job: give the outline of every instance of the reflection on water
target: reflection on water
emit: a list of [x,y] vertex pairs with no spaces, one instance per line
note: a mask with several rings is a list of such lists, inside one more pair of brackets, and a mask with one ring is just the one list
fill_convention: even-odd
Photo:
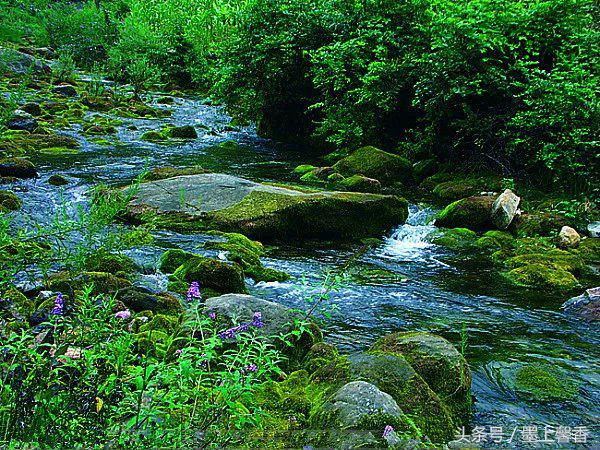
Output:
[[[327,339],[348,351],[363,350],[382,334],[399,330],[423,330],[441,334],[456,344],[460,342],[460,331],[464,326],[468,333],[467,358],[473,371],[473,392],[476,398],[474,423],[487,426],[562,425],[587,425],[600,440],[596,423],[600,411],[599,336],[598,327],[565,316],[558,308],[564,299],[520,289],[508,289],[484,261],[468,260],[427,242],[425,237],[436,228],[428,224],[436,211],[411,204],[408,222],[399,227],[379,246],[362,257],[360,262],[399,274],[405,282],[346,284],[333,294],[329,305],[335,315],[327,327]],[[120,144],[106,147],[91,143],[80,136],[76,127],[68,133],[82,141],[83,150],[80,155],[39,159],[41,179],[18,182],[15,187],[25,202],[17,221],[20,226],[49,220],[63,202],[71,214],[88,201],[86,193],[90,183],[124,183],[132,179],[145,167],[201,165],[216,171],[224,171],[260,180],[286,181],[295,179],[289,173],[296,164],[312,162],[302,150],[277,145],[258,138],[252,128],[228,131],[229,118],[217,107],[204,105],[196,98],[177,99],[172,118],[156,120],[127,119],[117,135]],[[318,248],[300,245],[276,249],[264,263],[290,273],[294,277],[285,283],[259,283],[250,287],[253,293],[293,307],[304,308],[307,289],[317,289],[323,272],[337,268],[353,254],[354,248]],[[510,390],[511,377],[518,364],[544,362],[562,368],[579,386],[579,396],[572,401],[559,404],[530,403]],[[130,252],[144,269],[139,284],[160,289],[166,286],[166,278],[155,271],[158,256],[168,247],[177,246],[197,252],[207,236],[185,236],[169,232],[157,232],[154,245]],[[175,145],[162,145],[140,141],[141,133],[168,123],[184,125],[192,122],[198,125],[199,140]],[[47,178],[56,172],[66,176],[72,183],[59,190],[47,184]],[[224,151],[213,145],[232,138],[242,145],[238,151]],[[302,285],[304,278],[312,288]]]

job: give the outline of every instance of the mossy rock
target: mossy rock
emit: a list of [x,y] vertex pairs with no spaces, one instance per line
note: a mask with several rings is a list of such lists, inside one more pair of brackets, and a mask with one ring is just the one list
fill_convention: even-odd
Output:
[[374,265],[363,263],[359,263],[351,266],[346,272],[351,282],[362,285],[385,285],[403,283],[407,281],[407,278],[396,272]]
[[437,230],[427,236],[427,240],[433,244],[455,249],[469,249],[475,245],[477,238],[477,234],[472,230],[465,228],[453,228],[449,229]]
[[176,177],[179,176],[192,175],[201,174],[209,172],[209,171],[199,166],[194,166],[192,167],[181,168],[175,167],[164,167],[154,168],[148,171],[148,172],[144,178],[144,181],[153,181]]
[[551,366],[533,365],[526,365],[518,369],[516,373],[515,390],[532,400],[539,402],[549,402],[574,400],[578,393],[578,388],[577,384],[567,378],[566,374],[556,368]]
[[481,196],[477,197],[470,197],[459,200],[450,204],[437,216],[435,223],[437,226],[449,228],[466,228],[477,231],[483,231],[493,228],[491,221],[491,209],[496,197],[494,196]]
[[225,242],[211,241],[205,243],[203,248],[225,251],[227,260],[239,264],[242,268],[245,275],[257,281],[273,282],[274,281],[284,281],[290,278],[287,273],[270,268],[264,267],[260,259],[265,252],[261,243],[257,241],[253,241],[238,233],[225,233],[213,232],[212,234],[223,237],[226,241]]
[[14,287],[10,287],[0,295],[0,318],[9,320],[26,321],[35,310],[35,305],[33,301],[29,299],[22,293]]
[[175,103],[175,101],[173,97],[167,96],[162,96],[158,98],[157,97],[156,103],[158,104],[171,105]]
[[482,191],[481,185],[475,180],[465,179],[467,180],[451,181],[442,182],[436,185],[432,192],[438,199],[443,200],[452,201],[476,195]]
[[70,148],[66,147],[50,147],[44,148],[39,150],[38,152],[43,155],[50,156],[60,156],[75,155],[80,153],[79,149]]
[[413,164],[413,169],[414,175],[417,180],[422,180],[428,177],[433,175],[438,172],[440,167],[436,160],[432,159],[426,159],[417,162]]
[[95,254],[90,255],[87,259],[84,266],[86,271],[95,272],[105,272],[115,274],[120,273],[129,275],[135,273],[137,270],[137,266],[134,260],[126,255],[100,252]]
[[0,158],[0,177],[8,177],[21,179],[36,178],[38,175],[35,165],[27,159],[23,158]]
[[302,182],[309,183],[322,183],[323,181],[315,172],[314,170],[304,174],[300,179]]
[[178,330],[180,325],[180,321],[178,317],[161,314],[154,314],[151,320],[147,323],[139,327],[139,332],[144,332],[152,330],[162,332],[168,335],[172,335]]
[[542,236],[550,236],[557,235],[563,226],[569,225],[568,221],[564,218],[555,214],[539,212],[535,212],[533,213],[528,213],[515,216],[510,226],[510,230],[519,237]]
[[58,174],[54,174],[49,177],[48,182],[50,185],[58,187],[61,186],[68,185],[69,181],[63,176]]
[[[359,237],[378,236],[391,227],[403,223],[408,215],[408,205],[405,200],[395,196],[342,192],[315,192],[307,193],[285,188],[256,183],[233,176],[220,174],[203,174],[173,178],[141,184],[125,214],[132,223],[149,223],[159,228],[185,232],[216,230],[227,232],[237,232],[261,241],[309,239],[351,239]],[[185,202],[181,198],[180,192],[185,192]]]
[[529,264],[524,266],[518,267],[502,274],[510,283],[519,286],[534,288],[540,288],[553,291],[570,292],[581,288],[580,284],[573,274],[563,269],[548,266],[541,264]]
[[338,182],[337,185],[344,190],[355,192],[376,193],[381,193],[381,184],[378,180],[366,177],[362,175],[353,175]]
[[140,139],[146,141],[153,142],[165,140],[166,138],[160,131],[152,130],[145,132],[141,135]]
[[335,171],[345,176],[350,176],[358,174],[378,180],[384,185],[388,185],[395,182],[408,183],[412,182],[412,166],[407,159],[370,146],[366,146],[359,149],[335,163],[333,167]]
[[2,190],[0,190],[0,213],[15,211],[22,207],[22,202],[18,196],[14,192]]
[[588,238],[582,239],[577,250],[572,250],[571,252],[581,257],[583,261],[588,264],[600,265],[600,238],[592,238]]
[[542,265],[554,269],[558,269],[570,272],[576,275],[580,273],[584,270],[585,264],[581,258],[569,252],[557,249],[552,249],[542,253],[527,253],[518,255],[507,259],[504,263],[508,268],[512,269],[529,265],[534,264]]
[[184,311],[180,301],[174,296],[165,292],[156,293],[144,288],[136,286],[130,286],[120,289],[116,294],[116,298],[131,310],[136,312],[149,311],[175,316],[179,315]]
[[504,231],[495,230],[491,230],[486,232],[483,236],[476,241],[477,247],[488,252],[493,252],[498,251],[504,249],[509,249],[513,248],[515,244],[515,240],[513,236],[509,233]]
[[84,272],[77,274],[72,274],[68,272],[60,272],[49,277],[46,283],[46,288],[55,292],[60,292],[72,296],[75,291],[81,291],[87,286],[93,285],[92,295],[107,294],[113,293],[121,289],[131,286],[131,282],[122,278],[120,278],[112,274],[103,272]]
[[169,249],[161,255],[159,263],[159,270],[165,273],[173,273],[182,265],[188,260],[199,255],[197,255],[180,249]]
[[296,167],[292,172],[299,175],[303,175],[309,172],[310,172],[316,168],[315,166],[306,164],[304,164]]
[[221,293],[246,293],[247,289],[245,284],[243,270],[239,265],[227,263],[219,260],[200,256],[196,256],[187,260],[179,267],[175,271],[172,276],[172,280],[185,281],[189,283],[198,282],[201,287],[210,288]]
[[433,442],[440,443],[450,441],[454,435],[455,429],[451,414],[440,398],[428,385],[401,354],[385,354],[377,351],[372,354],[362,354],[352,355],[349,359],[349,378],[353,381],[361,380],[371,383],[391,396],[402,409],[404,413],[412,417],[417,427]]
[[68,136],[53,134],[43,134],[39,133],[29,134],[18,134],[13,133],[0,135],[0,155],[19,156],[31,154],[54,148],[69,149],[75,150],[79,148],[79,144],[77,140]]
[[142,354],[153,357],[160,357],[166,355],[170,342],[169,335],[159,330],[148,330],[136,334],[136,351]]
[[163,133],[169,138],[176,139],[194,139],[199,138],[195,128],[189,124],[184,126],[174,126],[166,128]]
[[439,336],[422,332],[401,332],[384,336],[374,345],[373,350],[396,355],[402,355],[449,409],[456,425],[468,423],[471,415],[471,372],[465,359],[450,342]]

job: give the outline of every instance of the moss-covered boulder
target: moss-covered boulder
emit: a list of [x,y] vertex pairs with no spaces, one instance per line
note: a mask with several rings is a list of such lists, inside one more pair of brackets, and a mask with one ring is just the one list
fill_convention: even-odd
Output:
[[214,230],[237,232],[261,241],[307,239],[349,239],[368,236],[378,236],[391,227],[404,222],[408,214],[407,201],[395,196],[344,192],[304,192],[287,188],[257,183],[230,175],[218,174],[200,174],[191,176],[183,176],[141,184],[130,204],[126,216],[134,223],[150,223],[160,228],[188,232]]
[[515,244],[515,238],[509,233],[504,231],[494,230],[490,230],[483,234],[476,242],[477,247],[487,252],[492,253],[504,249],[508,249],[512,248]]
[[433,442],[446,442],[451,439],[454,434],[454,425],[450,412],[439,397],[407,361],[401,354],[384,354],[378,352],[374,354],[359,354],[350,356],[349,374],[350,380],[359,380],[371,383],[391,396],[401,407],[404,413],[412,417],[418,428]]
[[0,158],[0,177],[6,177],[23,179],[36,178],[38,175],[35,165],[27,159],[23,158]]
[[60,148],[75,150],[79,148],[79,144],[77,140],[71,137],[57,134],[27,133],[5,133],[0,136],[0,155],[13,156],[20,156],[38,153],[41,153],[47,149]]
[[581,287],[579,282],[572,273],[566,270],[541,264],[534,263],[522,266],[503,273],[506,280],[515,285],[526,287],[547,289],[554,291],[571,292]]
[[204,248],[208,249],[224,251],[227,259],[240,265],[243,270],[245,275],[257,281],[264,281],[268,282],[277,281],[284,281],[290,277],[287,273],[271,268],[265,267],[262,263],[260,259],[265,253],[264,247],[260,242],[250,240],[245,236],[238,233],[224,233],[215,232],[211,233],[221,237],[225,240],[223,241],[209,241],[204,244]]
[[384,185],[388,185],[395,182],[408,183],[412,182],[412,165],[407,159],[391,153],[370,146],[358,149],[332,166],[336,172],[346,176],[361,175],[378,180]]
[[417,162],[413,164],[413,170],[414,176],[416,180],[422,180],[428,177],[433,175],[438,172],[440,168],[438,162],[434,159],[424,159]]
[[297,174],[298,175],[303,175],[316,169],[316,167],[312,165],[306,164],[301,164],[303,165],[298,165],[295,169],[294,167],[293,173]]
[[161,167],[150,169],[144,178],[144,181],[155,181],[180,176],[201,174],[210,172],[200,166],[194,166],[192,167],[181,168],[177,167]]
[[556,214],[539,212],[516,215],[510,226],[510,230],[519,237],[542,236],[550,236],[558,234],[561,228],[568,224],[566,219]]
[[107,294],[113,293],[121,289],[131,286],[131,282],[125,279],[116,276],[110,273],[100,272],[84,272],[76,274],[72,274],[69,272],[60,272],[50,276],[45,284],[46,288],[55,292],[59,292],[67,294],[73,297],[75,292],[83,290],[87,286],[93,285],[92,295]]
[[171,281],[184,281],[187,283],[198,282],[200,286],[201,290],[207,288],[222,294],[233,293],[246,293],[247,289],[245,283],[243,270],[239,265],[229,263],[216,259],[196,255],[188,259],[180,266],[175,271],[171,277]]
[[519,393],[534,401],[543,402],[551,402],[572,400],[577,396],[578,390],[578,385],[571,380],[558,368],[547,365],[532,364],[520,367],[516,372],[514,389]]
[[169,127],[165,129],[164,133],[168,138],[179,139],[197,139],[198,135],[195,128],[189,124],[184,126],[175,126]]
[[340,189],[349,191],[354,192],[377,193],[381,193],[381,184],[378,180],[366,177],[362,175],[353,175],[338,182],[337,185]]
[[495,200],[495,196],[479,196],[465,198],[452,203],[445,208],[437,217],[435,222],[439,227],[454,228],[466,228],[477,231],[493,228],[491,221],[491,209]]
[[158,331],[170,335],[174,333],[179,329],[180,323],[180,318],[177,316],[162,314],[154,314],[151,320],[144,324],[139,327],[139,332],[143,332]]
[[2,190],[0,190],[0,213],[5,212],[9,212],[19,210],[22,206],[22,202],[18,196],[14,192]]
[[450,229],[442,229],[434,231],[427,236],[427,240],[433,244],[455,249],[467,249],[473,247],[477,239],[477,234],[472,230],[465,228],[452,228]]
[[0,318],[5,320],[14,321],[25,322],[35,310],[35,305],[33,301],[29,299],[22,293],[14,287],[12,287],[0,294]]
[[97,253],[90,255],[87,259],[84,266],[86,271],[95,272],[105,272],[122,276],[126,276],[134,273],[137,269],[137,265],[132,258],[122,254],[116,254],[104,252],[97,252]]
[[465,359],[450,342],[439,336],[428,333],[418,332],[401,332],[388,335],[381,339],[374,345],[373,350],[398,355],[402,355],[449,409],[456,424],[467,424],[471,414],[471,372]]
[[69,181],[63,176],[58,174],[54,174],[50,176],[48,180],[48,184],[58,187],[60,186],[64,186],[69,184]]
[[160,313],[170,315],[177,315],[183,312],[183,308],[180,301],[172,295],[164,292],[156,293],[144,288],[136,286],[129,286],[118,291],[116,295],[117,300],[121,301],[124,305],[133,311],[137,312],[150,311],[154,313]]

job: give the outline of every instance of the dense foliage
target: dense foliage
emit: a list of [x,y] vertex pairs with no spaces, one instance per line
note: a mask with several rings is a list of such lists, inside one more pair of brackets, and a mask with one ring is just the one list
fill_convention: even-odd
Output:
[[597,191],[600,110],[598,98],[600,52],[596,44],[600,39],[599,10],[594,0],[532,0],[507,2],[498,0],[411,0],[403,3],[386,0],[310,0],[206,1],[175,0],[161,1],[111,0],[83,3],[4,0],[0,28],[7,39],[17,41],[25,37],[68,53],[82,66],[102,62],[113,77],[142,85],[163,84],[209,88],[234,110],[258,121],[262,133],[279,139],[315,143],[354,148],[364,144],[379,145],[391,150],[428,155],[447,162],[459,158],[469,164],[483,163],[496,171],[523,177],[533,175],[536,181],[558,181],[578,190]]

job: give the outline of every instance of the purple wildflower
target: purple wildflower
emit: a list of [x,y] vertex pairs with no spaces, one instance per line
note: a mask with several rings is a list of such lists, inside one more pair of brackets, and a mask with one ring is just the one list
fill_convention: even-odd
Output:
[[253,363],[244,368],[243,371],[244,373],[250,372],[252,373],[257,372],[258,368],[257,364]]
[[61,293],[58,293],[58,294],[55,300],[54,306],[51,312],[51,314],[56,315],[63,315],[64,303],[63,297]]
[[174,353],[176,357],[178,357],[182,355],[183,351],[182,349],[176,349]]
[[210,319],[215,320],[216,318],[216,313],[214,312],[210,312],[208,315]]
[[262,320],[262,316],[261,312],[255,312],[253,318],[253,320],[252,325],[255,327],[260,328],[264,326],[264,324]]
[[201,295],[198,282],[192,282],[189,287],[189,288],[187,292],[187,301],[190,302],[195,298],[198,299],[202,299]]
[[390,425],[386,425],[383,432],[383,438],[387,438],[394,430],[392,426]]
[[115,313],[115,317],[119,319],[127,320],[128,319],[131,317],[131,312],[127,309]]

